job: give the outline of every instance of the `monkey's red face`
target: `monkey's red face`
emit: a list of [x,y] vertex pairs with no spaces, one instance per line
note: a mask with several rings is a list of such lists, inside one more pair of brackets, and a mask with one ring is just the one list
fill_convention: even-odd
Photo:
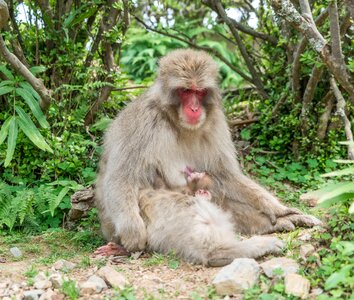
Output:
[[181,88],[177,90],[178,96],[180,100],[182,111],[181,109],[182,116],[185,122],[189,125],[198,125],[202,120],[205,116],[204,108],[202,104],[207,92],[205,89],[185,89]]

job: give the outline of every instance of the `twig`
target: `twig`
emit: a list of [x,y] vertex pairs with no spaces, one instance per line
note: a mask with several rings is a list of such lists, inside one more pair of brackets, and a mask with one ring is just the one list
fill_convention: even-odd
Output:
[[[351,124],[349,120],[346,115],[345,110],[346,103],[344,98],[337,85],[333,77],[331,77],[330,80],[331,87],[334,94],[337,100],[337,107],[336,114],[340,116],[344,125],[345,132],[347,139],[347,141],[353,141],[353,134],[351,130]],[[354,146],[350,144],[349,146],[348,144],[348,158],[352,160],[354,160]]]
[[128,86],[130,87],[116,88],[112,88],[112,91],[121,91],[133,89],[144,89],[149,87],[145,86]]
[[248,124],[254,123],[258,121],[258,118],[252,118],[254,119],[244,120],[232,120],[228,121],[228,124],[231,126],[240,126]]

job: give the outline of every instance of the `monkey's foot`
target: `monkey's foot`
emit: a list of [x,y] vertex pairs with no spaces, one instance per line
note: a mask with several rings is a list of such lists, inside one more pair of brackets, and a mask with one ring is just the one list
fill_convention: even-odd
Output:
[[207,200],[211,200],[211,194],[208,190],[202,189],[200,189],[196,191],[195,194],[196,197],[203,198]]
[[130,254],[123,246],[116,244],[112,242],[109,242],[107,245],[99,247],[94,253],[95,255],[108,256],[112,256],[110,255],[117,256],[129,256]]

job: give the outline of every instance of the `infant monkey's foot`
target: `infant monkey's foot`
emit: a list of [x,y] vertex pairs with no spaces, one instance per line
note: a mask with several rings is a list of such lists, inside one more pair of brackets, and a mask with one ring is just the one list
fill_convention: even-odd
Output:
[[124,247],[115,243],[111,242],[107,243],[109,244],[99,247],[94,253],[95,255],[108,256],[112,256],[110,255],[117,256],[129,256],[130,254]]
[[211,200],[211,194],[208,190],[202,189],[200,189],[196,191],[195,194],[196,197],[203,198],[207,200]]

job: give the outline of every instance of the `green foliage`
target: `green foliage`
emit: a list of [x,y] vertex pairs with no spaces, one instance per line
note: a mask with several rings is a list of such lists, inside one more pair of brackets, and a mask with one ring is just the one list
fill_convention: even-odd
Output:
[[15,77],[4,65],[0,66],[0,71],[10,79],[0,83],[0,95],[7,95],[8,101],[12,103],[12,114],[7,117],[0,129],[0,145],[7,139],[7,143],[6,156],[4,164],[5,167],[9,166],[13,158],[17,142],[18,132],[19,127],[23,132],[33,143],[37,147],[44,151],[53,152],[49,145],[47,143],[39,130],[25,110],[21,107],[24,107],[32,113],[40,126],[44,129],[48,129],[49,125],[39,105],[40,98],[36,91],[21,77]]
[[75,300],[79,298],[79,289],[74,281],[70,280],[66,280],[68,281],[64,281],[61,287],[61,292],[67,296],[70,300]]

